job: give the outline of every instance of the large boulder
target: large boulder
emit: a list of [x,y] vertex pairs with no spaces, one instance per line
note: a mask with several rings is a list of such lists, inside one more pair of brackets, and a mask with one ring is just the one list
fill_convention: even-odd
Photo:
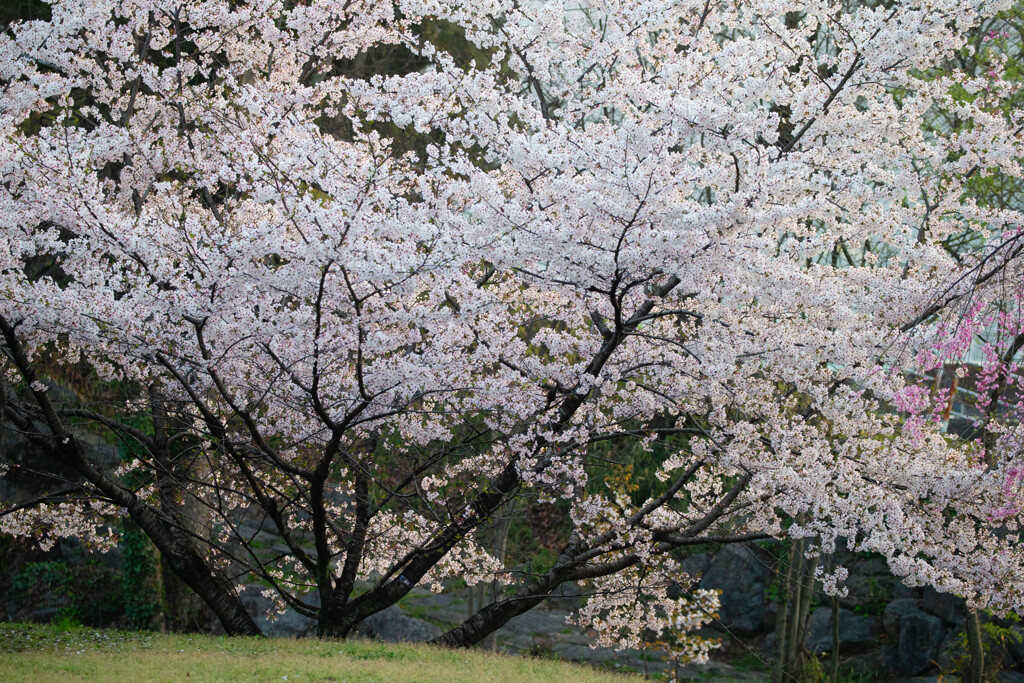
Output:
[[719,625],[738,635],[750,635],[759,631],[763,623],[763,615],[766,605],[766,589],[772,579],[772,573],[756,554],[757,550],[740,545],[731,545],[724,548],[714,555],[704,573],[699,586],[704,589],[716,589],[721,591],[719,617]]
[[711,559],[707,553],[695,553],[683,557],[680,562],[680,569],[692,580],[703,575],[709,567]]
[[888,606],[883,618],[886,630],[893,638],[894,643],[889,648],[887,654],[887,667],[898,675],[909,676],[917,675],[927,670],[937,658],[939,647],[943,641],[946,630],[942,620],[921,610],[915,601],[904,599],[895,601]]
[[917,613],[921,611],[918,601],[911,598],[901,598],[893,601],[886,606],[883,615],[883,624],[886,634],[892,637],[897,637],[899,632],[899,622],[902,616]]
[[951,626],[963,623],[966,617],[966,605],[963,599],[949,593],[940,593],[930,587],[926,587],[922,594],[921,606],[923,610],[941,619]]
[[393,605],[363,620],[357,627],[357,633],[372,639],[393,642],[423,642],[439,636],[442,632],[440,628],[433,624],[404,614],[397,606]]
[[[881,628],[876,618],[860,615],[845,609],[839,609],[839,624],[840,654],[862,651],[876,644]],[[808,649],[817,654],[831,651],[833,647],[832,616],[832,608],[822,606],[811,613],[808,623],[808,631],[805,643]]]
[[582,589],[577,582],[567,582],[560,585],[553,591],[551,595],[542,605],[543,608],[550,609],[570,611],[577,609],[583,604]]
[[959,657],[963,656],[964,652],[964,644],[961,643],[960,638],[962,633],[955,630],[951,630],[946,634],[941,643],[936,658],[936,662],[941,670],[950,671],[956,668],[956,662]]

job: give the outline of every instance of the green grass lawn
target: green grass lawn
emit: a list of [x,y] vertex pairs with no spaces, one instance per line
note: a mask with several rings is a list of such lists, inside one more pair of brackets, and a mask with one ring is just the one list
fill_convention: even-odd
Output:
[[238,638],[121,632],[24,624],[0,624],[0,680],[9,683],[25,681],[184,681],[204,683],[219,681],[333,681],[353,683],[524,681],[568,683],[573,681],[624,682],[638,679],[565,663],[471,651],[443,649],[424,645],[378,643],[364,640],[335,641]]

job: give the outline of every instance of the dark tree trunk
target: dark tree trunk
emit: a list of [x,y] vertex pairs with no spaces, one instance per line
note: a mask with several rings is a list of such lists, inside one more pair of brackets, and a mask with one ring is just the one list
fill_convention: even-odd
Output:
[[261,636],[262,634],[252,618],[244,608],[234,588],[226,578],[214,573],[203,558],[188,544],[180,544],[173,541],[168,551],[161,550],[169,558],[168,562],[176,575],[204,601],[221,623],[225,631],[229,635]]
[[[187,529],[198,537],[204,534],[202,520],[208,516],[207,511],[196,505],[190,506],[179,483],[179,478],[189,479],[191,473],[180,471],[180,458],[175,456],[170,446],[169,435],[170,427],[163,394],[158,384],[154,382],[149,389],[154,435],[154,460],[157,466],[155,473],[161,514],[180,528]],[[176,573],[169,556],[160,553],[161,584],[165,622],[169,630],[177,632],[204,632],[212,617],[210,611],[195,593]]]
[[969,658],[968,663],[969,668],[964,673],[964,683],[984,683],[985,658],[982,637],[980,615],[976,609],[968,609],[967,613],[966,628]]

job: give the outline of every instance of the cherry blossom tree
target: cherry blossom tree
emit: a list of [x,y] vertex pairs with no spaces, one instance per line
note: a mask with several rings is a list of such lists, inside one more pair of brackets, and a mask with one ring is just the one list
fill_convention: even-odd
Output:
[[[971,178],[1018,174],[1019,122],[970,97],[989,85],[984,75],[936,69],[967,42],[970,28],[1008,3],[954,0],[876,3],[672,0],[432,3],[322,0],[55,0],[51,20],[16,24],[0,38],[0,271],[5,420],[78,474],[49,496],[8,508],[0,522],[8,533],[94,535],[109,516],[129,515],[232,634],[259,632],[236,594],[242,576],[258,577],[286,605],[317,619],[321,636],[342,636],[422,583],[500,581],[509,591],[439,638],[446,645],[470,645],[575,581],[589,598],[576,617],[611,645],[633,645],[645,630],[688,629],[708,619],[717,602],[680,570],[678,554],[690,546],[768,538],[805,539],[806,554],[830,553],[838,543],[883,554],[897,576],[1001,610],[1021,606],[1024,554],[1004,531],[1020,513],[1003,498],[1009,469],[979,468],[973,451],[948,442],[938,425],[890,411],[916,412],[919,399],[902,371],[934,342],[922,330],[951,303],[963,267],[947,244],[967,226],[998,233],[1018,229],[1020,213],[971,200]],[[487,538],[500,513],[517,502],[562,501],[570,524],[557,560],[541,571],[501,560]],[[114,407],[58,398],[49,379],[63,363],[85,367],[128,399]],[[658,453],[656,488],[639,501],[608,474],[637,446]],[[88,432],[115,434],[133,455],[116,470],[102,467]],[[251,542],[251,522],[273,528],[289,550],[269,558]],[[705,640],[676,638],[682,659],[706,657]],[[926,125],[940,109],[972,122],[963,129]],[[371,68],[384,55],[401,56],[399,74]],[[819,576],[829,590],[841,591],[841,570]],[[53,264],[43,275],[28,266],[45,257]]]

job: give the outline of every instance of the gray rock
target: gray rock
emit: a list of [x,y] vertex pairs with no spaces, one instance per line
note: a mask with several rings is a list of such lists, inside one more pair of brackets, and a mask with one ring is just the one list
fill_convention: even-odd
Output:
[[995,679],[1000,683],[1024,683],[1024,674],[1015,671],[1007,670],[998,672]]
[[905,597],[900,590],[901,584],[887,569],[884,562],[873,559],[868,561],[853,561],[850,567],[850,576],[845,582],[848,592],[845,597],[840,598],[840,606],[863,613],[879,614],[886,604],[894,599]]
[[705,553],[696,553],[694,554],[685,556],[680,563],[680,567],[691,579],[695,579],[703,575],[707,569],[710,563],[709,556]]
[[923,590],[921,605],[923,610],[941,619],[949,625],[955,625],[964,621],[966,617],[965,603],[963,599],[949,593],[940,593],[928,586]]
[[[863,650],[875,645],[881,630],[877,619],[856,614],[848,610],[839,609],[839,638],[841,654]],[[832,610],[828,607],[821,607],[811,613],[808,623],[808,633],[806,639],[806,647],[816,654],[832,651],[833,646],[832,619]]]
[[[0,498],[12,504],[22,503],[51,492],[56,488],[63,488],[66,482],[80,481],[80,475],[52,454],[48,448],[39,446],[30,441],[17,430],[3,428],[0,432],[0,455],[13,466],[0,479]],[[88,452],[88,459],[102,471],[114,470],[121,462],[117,446],[108,443],[98,436],[72,425],[70,429]]]
[[883,625],[886,633],[891,636],[898,636],[900,619],[903,615],[917,613],[921,611],[917,601],[909,598],[896,599],[887,605],[883,614]]
[[879,649],[875,649],[849,658],[841,656],[843,660],[842,669],[848,672],[850,682],[860,680],[871,681],[878,680],[880,672],[884,671],[886,665],[884,652]]
[[299,638],[313,635],[316,630],[316,621],[300,614],[292,609],[289,609],[272,620],[266,616],[257,617],[255,621],[263,633],[269,637],[286,638]]
[[937,655],[936,662],[941,670],[952,670],[955,666],[955,661],[958,656],[962,655],[964,651],[960,639],[960,634],[955,629],[947,633],[940,645]]
[[772,600],[767,603],[764,608],[762,614],[762,629],[768,631],[774,631],[778,615],[779,605],[777,601]]
[[898,620],[898,634],[895,647],[890,648],[888,662],[890,669],[899,675],[910,676],[921,674],[929,668],[937,656],[939,646],[942,642],[945,634],[945,629],[941,619],[918,610],[900,614]]
[[567,582],[560,585],[543,604],[547,609],[572,610],[577,609],[582,605],[583,601],[581,597],[582,591],[577,582]]
[[749,548],[737,545],[724,547],[712,559],[701,580],[700,587],[706,589],[717,589],[723,592],[720,597],[719,621],[722,626],[739,635],[749,635],[761,630],[765,605],[765,591],[771,579],[771,573]]
[[393,642],[424,642],[442,634],[441,629],[433,624],[404,614],[397,606],[392,605],[362,621],[357,627],[357,633],[372,639]]

